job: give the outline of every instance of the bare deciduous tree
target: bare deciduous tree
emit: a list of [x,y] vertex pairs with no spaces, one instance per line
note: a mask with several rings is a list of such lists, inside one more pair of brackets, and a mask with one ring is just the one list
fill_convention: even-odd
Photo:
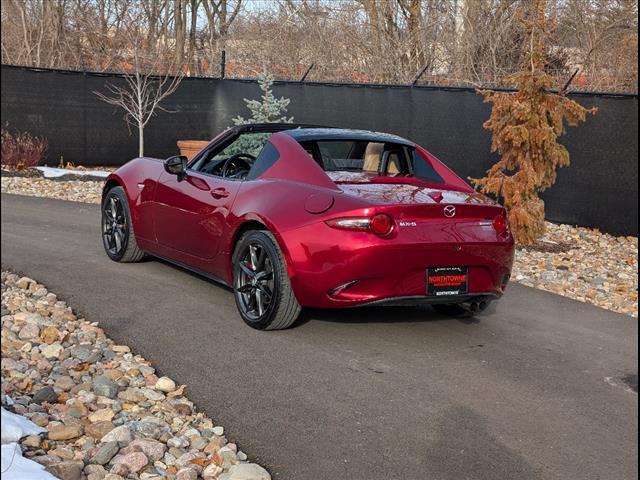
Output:
[[138,33],[134,31],[129,37],[133,50],[133,72],[124,75],[124,85],[119,85],[109,82],[105,83],[106,93],[96,91],[92,92],[99,98],[107,103],[121,108],[125,111],[124,118],[128,126],[136,128],[138,132],[139,146],[139,157],[144,156],[144,130],[149,121],[158,111],[171,112],[162,105],[163,100],[175,92],[181,82],[183,75],[180,71],[172,75],[172,69],[166,70],[161,59],[161,55],[157,55],[150,59],[141,55],[137,47],[141,39]]

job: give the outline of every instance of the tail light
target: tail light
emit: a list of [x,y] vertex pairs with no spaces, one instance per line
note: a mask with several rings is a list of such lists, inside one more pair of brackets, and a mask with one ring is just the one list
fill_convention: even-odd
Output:
[[341,218],[329,220],[326,223],[333,228],[356,231],[369,232],[373,233],[381,237],[385,237],[392,233],[395,227],[395,223],[392,217],[384,213],[380,213],[370,217],[359,217]]
[[506,235],[509,231],[509,227],[507,218],[505,213],[503,212],[493,219],[493,226],[496,231],[499,235]]

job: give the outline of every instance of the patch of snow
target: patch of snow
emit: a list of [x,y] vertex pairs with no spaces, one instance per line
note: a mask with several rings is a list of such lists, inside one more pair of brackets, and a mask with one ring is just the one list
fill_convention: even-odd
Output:
[[1,411],[1,470],[2,480],[55,480],[56,478],[45,470],[43,466],[31,460],[24,458],[20,447],[17,443],[23,436],[36,435],[47,431],[27,419],[2,408]]
[[3,480],[56,480],[56,478],[45,470],[43,466],[31,460],[24,458],[22,455],[20,446],[16,443],[12,443],[1,446],[1,471]]
[[106,178],[110,172],[103,171],[97,170],[77,170],[40,166],[35,168],[43,173],[45,178],[53,178],[60,177],[66,175],[89,176],[93,176]]
[[25,436],[32,435],[36,435],[47,431],[27,419],[19,415],[10,412],[2,408],[1,411],[1,441],[2,445],[10,443],[15,443]]

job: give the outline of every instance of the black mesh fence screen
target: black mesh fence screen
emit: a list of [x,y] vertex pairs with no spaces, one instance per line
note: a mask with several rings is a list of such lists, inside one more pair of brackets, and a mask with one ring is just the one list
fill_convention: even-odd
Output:
[[[410,139],[427,148],[462,176],[480,176],[496,159],[490,152],[490,134],[481,127],[490,114],[490,108],[473,90],[399,86],[376,86],[282,82],[274,86],[275,95],[291,98],[289,113],[298,122],[390,132]],[[599,112],[578,128],[570,128],[562,140],[571,153],[572,166],[560,171],[556,185],[544,195],[549,220],[600,228],[613,233],[638,235],[638,95],[575,94],[574,98],[587,107],[598,106]],[[123,83],[123,79],[117,76],[88,73],[34,70],[2,65],[2,121],[14,128],[45,136],[50,143],[46,164],[57,165],[61,159],[84,165],[120,165],[137,155],[137,131],[129,132],[123,120],[123,111],[99,100],[92,91],[105,91],[105,82]],[[147,156],[166,157],[177,153],[176,140],[210,138],[231,124],[233,116],[249,114],[242,99],[258,97],[260,92],[256,81],[185,78],[176,93],[167,99],[164,106],[173,113],[158,112],[145,129],[145,152]]]

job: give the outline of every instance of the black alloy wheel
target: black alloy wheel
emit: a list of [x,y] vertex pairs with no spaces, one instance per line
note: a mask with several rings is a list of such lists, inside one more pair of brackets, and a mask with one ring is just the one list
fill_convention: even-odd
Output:
[[126,195],[122,187],[117,186],[111,189],[104,194],[102,205],[101,233],[103,245],[106,252],[110,259],[119,262],[136,262],[141,260],[145,253],[138,247],[134,232],[130,213]]
[[274,330],[287,328],[295,322],[301,310],[291,286],[283,254],[274,236],[269,231],[249,231],[242,236],[236,246],[233,257],[234,281],[234,294],[239,313],[245,322],[253,328],[264,330]]

